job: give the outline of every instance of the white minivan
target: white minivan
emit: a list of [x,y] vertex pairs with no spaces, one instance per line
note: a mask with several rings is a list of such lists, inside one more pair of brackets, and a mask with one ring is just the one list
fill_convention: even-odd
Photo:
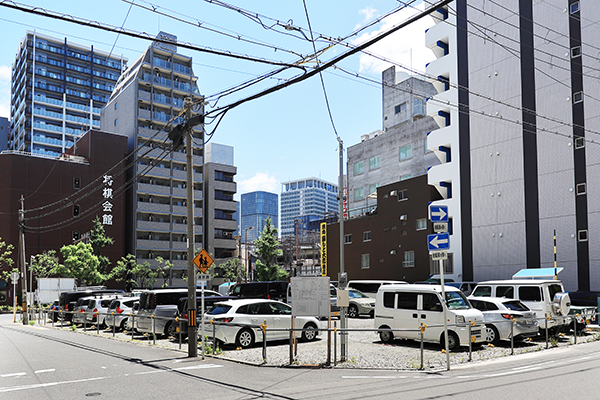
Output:
[[378,291],[380,287],[384,285],[397,284],[408,284],[404,281],[386,280],[350,280],[347,285],[348,288],[352,288],[358,290],[371,298],[375,298]]
[[[381,286],[377,293],[375,307],[375,329],[379,329],[379,334],[382,342],[388,343],[397,338],[420,340],[420,327],[422,322],[426,327],[423,334],[423,340],[429,342],[437,342],[445,347],[444,334],[444,324],[442,303],[442,285],[403,285],[390,284]],[[457,288],[446,286],[445,291],[447,308],[448,328],[448,346],[451,350],[456,349],[460,346],[468,346],[470,342],[476,344],[485,342],[485,329],[483,313],[472,306],[462,292]],[[397,331],[384,331],[380,329],[392,329]],[[469,337],[469,324],[471,329]]]

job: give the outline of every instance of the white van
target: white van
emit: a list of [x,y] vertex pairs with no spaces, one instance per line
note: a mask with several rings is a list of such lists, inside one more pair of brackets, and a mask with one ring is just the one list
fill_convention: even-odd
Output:
[[[382,286],[377,293],[375,309],[375,329],[396,329],[400,331],[379,331],[381,342],[388,343],[397,338],[420,340],[420,328],[421,322],[427,326],[423,334],[423,340],[429,342],[439,342],[444,348],[444,324],[442,302],[442,285],[402,285],[392,284]],[[485,329],[483,313],[472,306],[462,292],[457,288],[446,286],[445,291],[447,308],[448,328],[448,343],[449,349],[456,349],[460,346],[468,346],[470,342],[476,344],[485,342]],[[475,323],[471,328],[471,337],[469,337],[469,325],[471,320]]]
[[382,285],[397,284],[406,284],[408,283],[403,281],[387,280],[352,280],[348,282],[347,287],[352,288],[358,290],[371,298],[375,298],[377,293],[379,289]]
[[[558,280],[516,279],[504,280],[487,281],[478,283],[470,297],[503,297],[517,299],[534,311],[539,324],[540,332],[544,332],[543,331],[547,325],[549,332],[556,333],[567,329],[572,319],[568,316],[571,306],[569,294],[565,292],[562,282]],[[546,315],[552,317],[545,324]]]

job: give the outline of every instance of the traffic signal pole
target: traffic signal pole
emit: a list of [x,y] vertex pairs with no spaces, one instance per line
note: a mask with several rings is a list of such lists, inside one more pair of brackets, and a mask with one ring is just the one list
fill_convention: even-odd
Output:
[[21,207],[19,213],[19,256],[21,271],[22,285],[21,283],[22,295],[22,305],[23,321],[23,325],[27,325],[28,323],[27,295],[27,277],[26,268],[25,253],[24,220],[24,199],[22,195],[20,199]]

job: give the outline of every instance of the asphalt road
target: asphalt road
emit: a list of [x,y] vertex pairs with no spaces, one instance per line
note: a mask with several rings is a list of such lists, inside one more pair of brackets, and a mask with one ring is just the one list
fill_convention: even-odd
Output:
[[596,383],[600,368],[600,342],[565,347],[461,366],[448,371],[424,372],[256,367],[215,359],[188,358],[180,352],[88,335],[75,335],[67,331],[13,324],[11,315],[0,315],[0,398],[13,400],[80,399],[91,397],[102,399],[289,399],[362,399],[366,398],[403,399],[469,399],[504,400],[508,398],[533,399],[589,399],[600,398]]

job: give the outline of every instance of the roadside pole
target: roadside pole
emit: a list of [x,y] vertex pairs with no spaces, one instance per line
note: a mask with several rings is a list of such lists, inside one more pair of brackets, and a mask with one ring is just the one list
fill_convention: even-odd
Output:
[[[339,209],[340,251],[340,267],[339,271],[341,276],[345,275],[344,264],[344,225],[343,204],[344,200],[343,191],[343,186],[344,182],[343,177],[343,143],[342,139],[338,137],[339,147],[339,182],[338,187]],[[347,326],[346,311],[346,307],[340,307],[340,323],[341,331],[340,344],[341,348],[340,355],[340,361],[345,363],[347,356],[347,351],[346,330]],[[346,290],[346,282],[339,286],[341,290]],[[337,280],[342,283],[342,279]]]
[[[192,139],[192,127],[186,127],[184,133],[186,140],[187,196],[187,241],[188,245],[187,254],[188,267],[187,265],[188,281],[188,357],[197,357],[198,353],[196,307],[196,269],[193,262],[194,256],[194,214],[193,191],[193,171],[192,160],[193,156]],[[191,117],[192,107],[191,99],[187,99],[185,103],[186,109],[186,120],[189,121]]]
[[27,279],[25,255],[25,248],[24,225],[24,199],[22,195],[20,199],[21,207],[19,213],[19,257],[21,269],[22,287],[21,286],[22,294],[22,305],[23,325],[28,325],[27,293]]

